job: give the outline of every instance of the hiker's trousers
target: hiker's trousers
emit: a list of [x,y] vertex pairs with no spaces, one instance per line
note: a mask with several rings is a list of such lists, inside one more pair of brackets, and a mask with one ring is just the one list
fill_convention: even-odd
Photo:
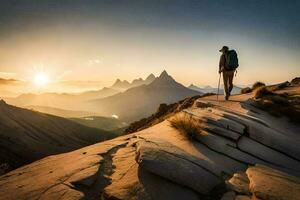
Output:
[[231,91],[233,88],[233,79],[235,70],[227,71],[224,70],[223,73],[223,77],[224,85],[225,95],[228,96],[230,95]]

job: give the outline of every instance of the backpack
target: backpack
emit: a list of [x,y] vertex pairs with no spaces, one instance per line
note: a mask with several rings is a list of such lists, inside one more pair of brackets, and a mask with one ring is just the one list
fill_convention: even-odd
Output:
[[234,69],[238,68],[239,64],[238,63],[238,59],[237,54],[235,50],[229,50],[227,54],[226,60],[226,64],[225,68],[228,70],[236,70]]

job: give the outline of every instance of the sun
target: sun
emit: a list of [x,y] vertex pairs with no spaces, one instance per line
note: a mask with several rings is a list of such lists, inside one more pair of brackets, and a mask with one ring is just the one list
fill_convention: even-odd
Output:
[[42,72],[39,72],[35,74],[34,78],[34,82],[37,86],[42,87],[46,86],[49,82],[49,79],[46,73]]

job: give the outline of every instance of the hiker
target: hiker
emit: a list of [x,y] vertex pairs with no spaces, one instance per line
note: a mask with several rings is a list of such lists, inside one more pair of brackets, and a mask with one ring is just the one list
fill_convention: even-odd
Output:
[[230,49],[226,46],[223,46],[221,50],[218,51],[222,52],[222,54],[220,58],[219,65],[219,73],[220,75],[223,71],[223,78],[225,94],[225,100],[228,100],[230,95],[233,88],[233,81],[234,73],[239,65],[238,62],[237,54],[235,50],[228,50]]

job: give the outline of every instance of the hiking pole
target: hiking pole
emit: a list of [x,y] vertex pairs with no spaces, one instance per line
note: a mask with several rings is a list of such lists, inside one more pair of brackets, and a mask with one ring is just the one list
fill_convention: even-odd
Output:
[[221,73],[218,74],[220,74],[219,77],[218,85],[217,96],[217,102],[218,100],[219,93],[220,81],[221,77]]

